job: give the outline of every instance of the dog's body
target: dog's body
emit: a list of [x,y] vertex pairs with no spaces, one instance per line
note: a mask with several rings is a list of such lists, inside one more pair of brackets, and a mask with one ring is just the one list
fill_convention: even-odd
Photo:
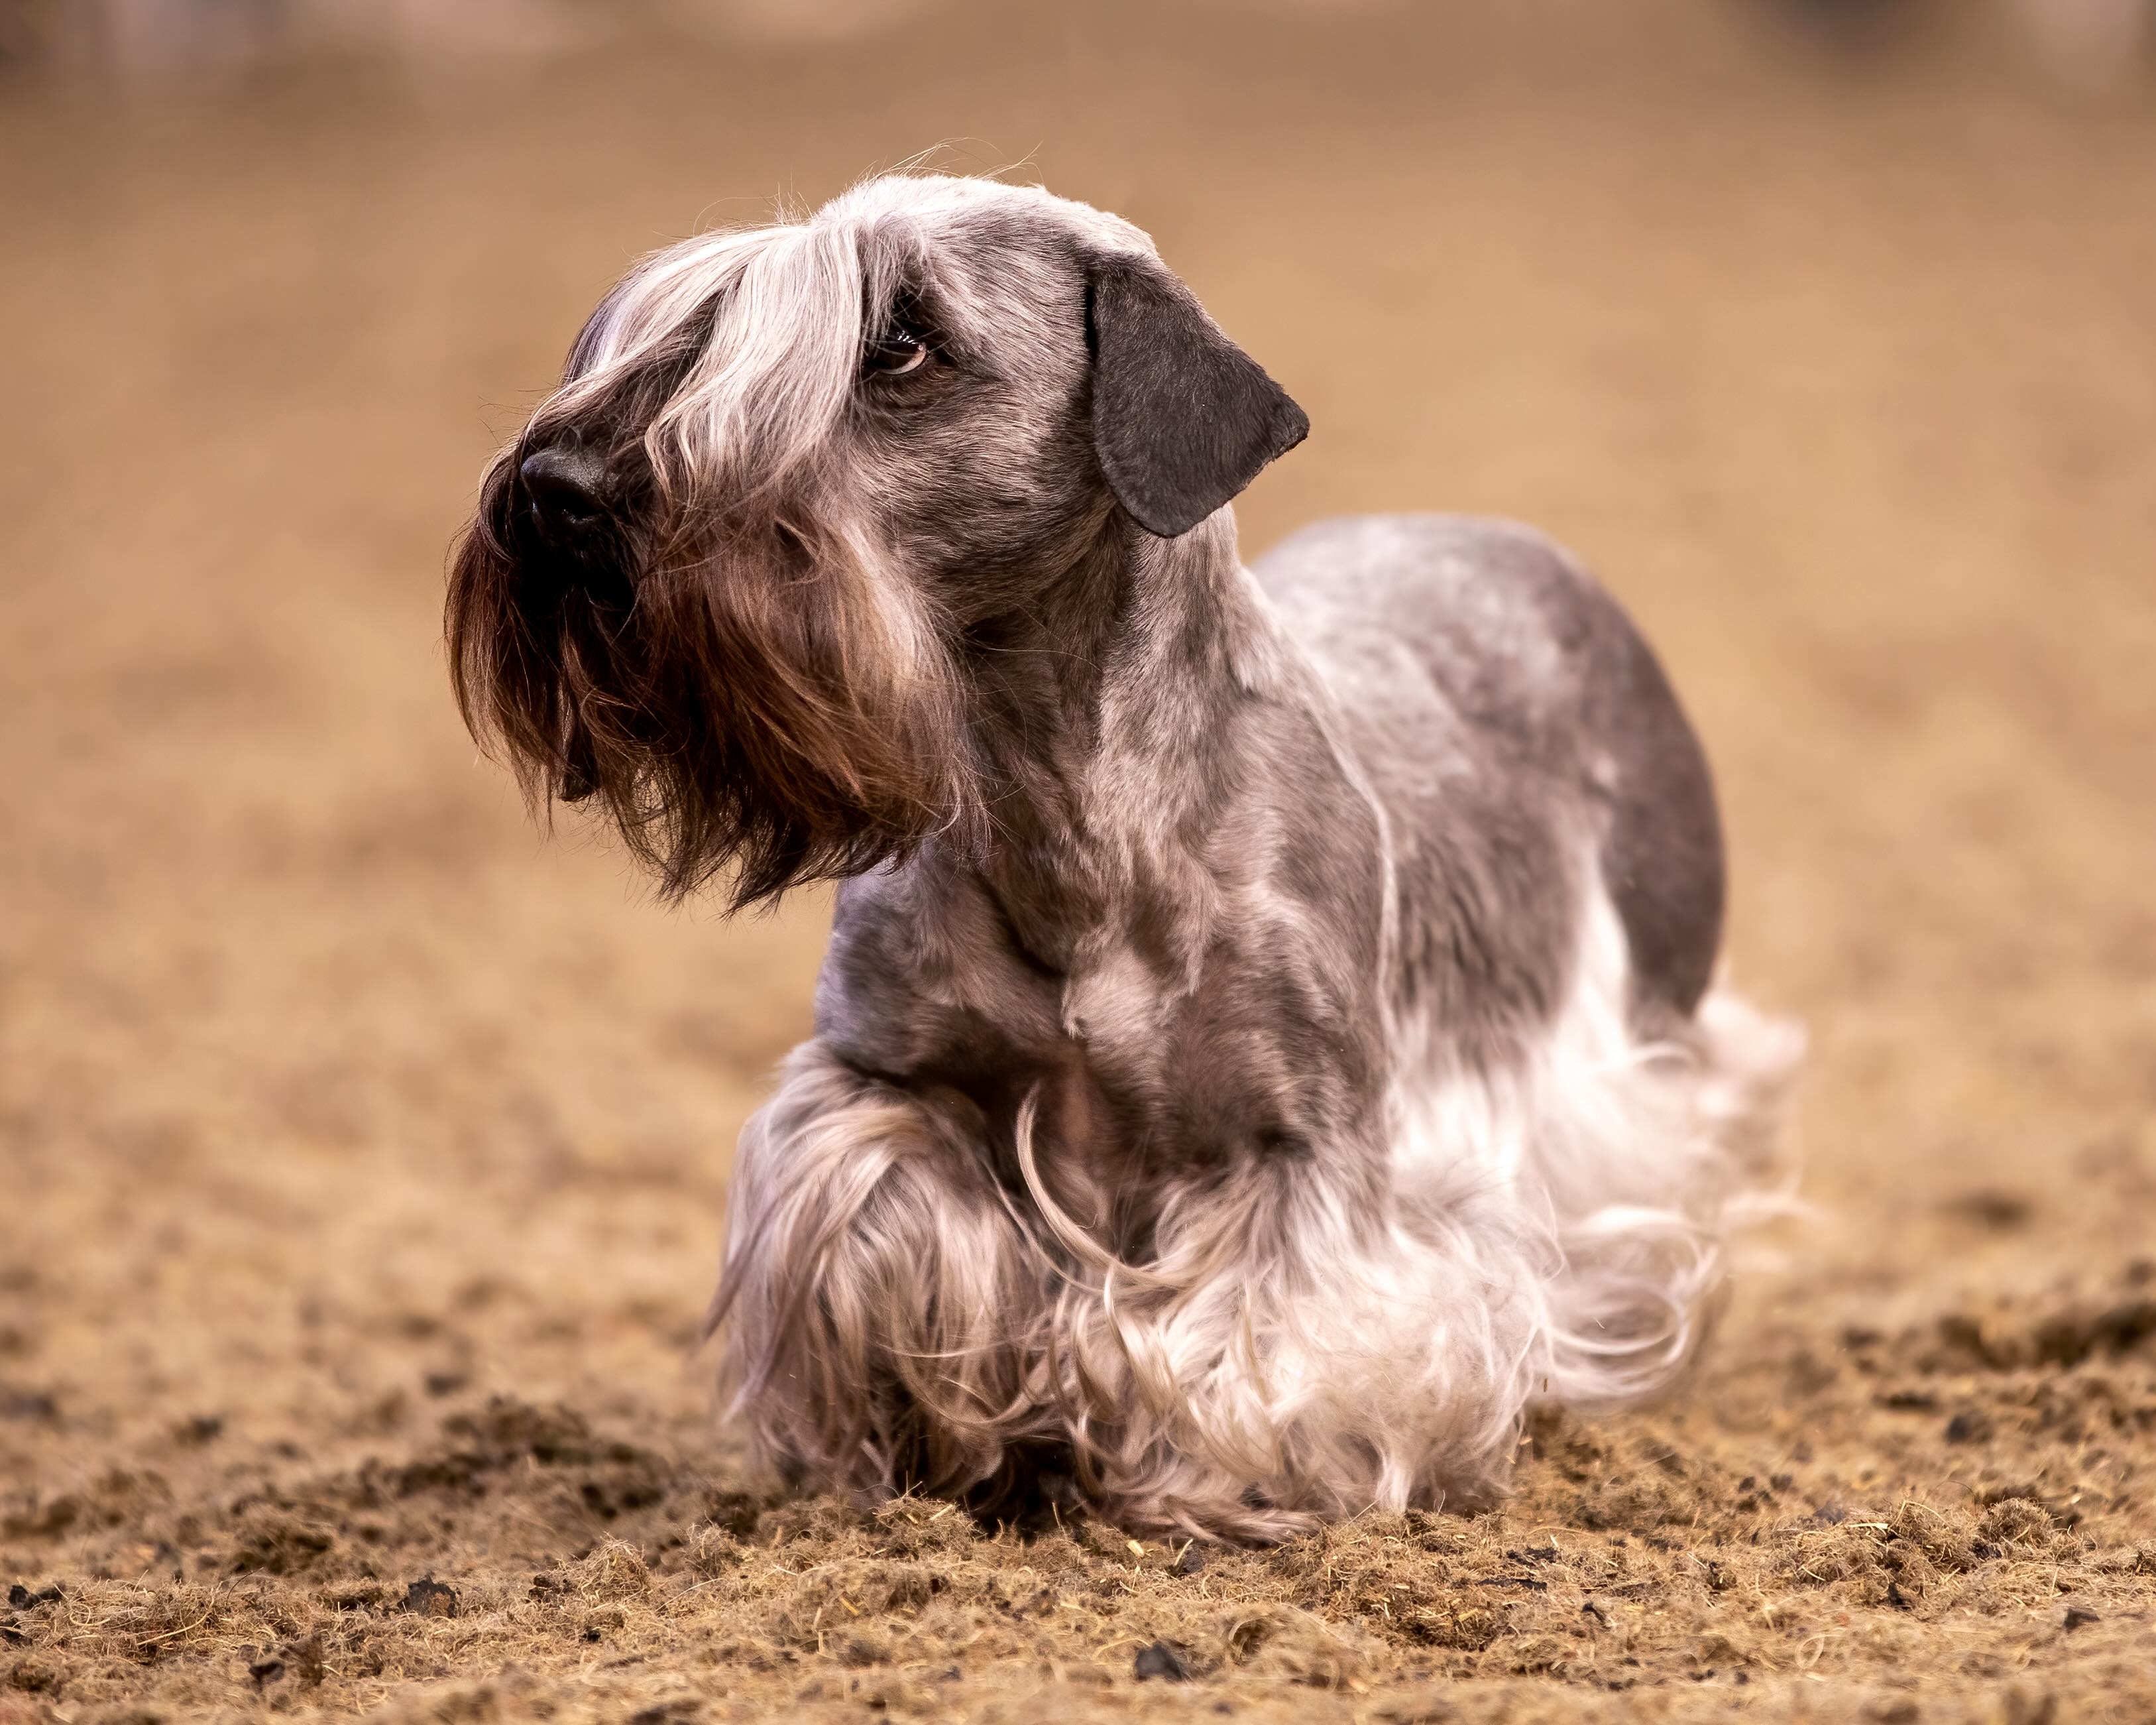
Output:
[[[1373,1505],[1481,1499],[1501,1485],[1527,1404],[1611,1405],[1663,1388],[1693,1349],[1732,1213],[1763,1165],[1793,1036],[1710,987],[1722,917],[1722,843],[1704,760],[1654,659],[1609,600],[1549,545],[1517,528],[1440,518],[1368,518],[1315,527],[1246,571],[1225,500],[1302,433],[1301,413],[1199,312],[1134,229],[1042,194],[968,181],[875,181],[814,219],[668,281],[665,254],[594,316],[562,394],[497,471],[453,587],[450,615],[467,701],[549,789],[596,790],[677,889],[731,862],[745,898],[821,873],[843,877],[815,1031],[742,1141],[718,1301],[726,1377],[763,1452],[794,1479],[875,1493],[916,1485],[995,1505],[1056,1477],[1127,1522],[1265,1538]],[[813,456],[787,467],[751,459],[795,430],[773,381],[799,389],[821,328],[757,307],[757,244],[784,257],[820,322],[864,307],[830,348],[865,353],[847,401],[829,384]],[[659,430],[709,369],[726,430]],[[793,583],[808,624],[768,614],[773,569]],[[901,388],[936,356],[953,375]]]

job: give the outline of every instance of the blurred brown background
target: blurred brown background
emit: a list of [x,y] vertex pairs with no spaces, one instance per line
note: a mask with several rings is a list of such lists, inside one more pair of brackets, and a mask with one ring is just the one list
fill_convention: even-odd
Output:
[[[2139,0],[1530,0],[1442,5],[656,0],[641,6],[19,0],[0,20],[0,1719],[464,1706],[583,1717],[1083,1717],[1229,1704],[1259,1717],[1599,1717],[1614,1682],[1662,1684],[1661,1713],[1738,1705],[1772,1717],[2151,1716],[2142,1641],[2156,1612],[2156,76]],[[860,1578],[921,1559],[896,1532],[741,1510],[687,1347],[713,1271],[729,1144],[773,1059],[803,1032],[823,907],[738,924],[663,911],[572,816],[547,845],[455,723],[437,637],[442,559],[487,456],[542,393],[581,318],[629,258],[701,227],[808,203],[927,149],[956,171],[1004,171],[1126,213],[1312,415],[1314,435],[1240,506],[1252,551],[1313,515],[1364,508],[1464,509],[1527,518],[1584,554],[1658,641],[1716,759],[1734,846],[1736,973],[1815,1032],[1802,1130],[1817,1217],[1743,1279],[1720,1349],[1681,1406],[1545,1440],[1506,1515],[1402,1540],[1405,1580],[1314,1594],[1287,1558],[1219,1559],[1204,1587],[1151,1553],[944,1553],[937,1604]],[[1172,1630],[1217,1668],[1194,1686],[1132,1684],[1132,1647]],[[1533,1589],[1475,1592],[1477,1539],[1499,1568],[1530,1539],[1566,1551]],[[1090,1580],[1035,1623],[1016,1604],[1037,1572]],[[1962,1525],[1952,1558],[1894,1520],[1912,1502]],[[1286,1623],[1260,1657],[1204,1612]],[[459,1589],[454,1619],[404,1594],[426,1573]],[[830,1639],[843,1594],[870,1651]],[[799,1558],[710,1555],[797,1539]]]

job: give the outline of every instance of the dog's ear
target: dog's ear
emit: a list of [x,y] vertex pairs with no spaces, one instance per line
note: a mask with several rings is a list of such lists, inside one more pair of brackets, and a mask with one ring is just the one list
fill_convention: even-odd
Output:
[[1093,363],[1092,413],[1095,449],[1113,494],[1140,526],[1163,538],[1183,533],[1240,493],[1265,466],[1301,441],[1309,430],[1306,415],[1257,364],[1224,335],[1183,283],[1156,260],[1133,252],[1094,259],[1087,275],[1086,335]]

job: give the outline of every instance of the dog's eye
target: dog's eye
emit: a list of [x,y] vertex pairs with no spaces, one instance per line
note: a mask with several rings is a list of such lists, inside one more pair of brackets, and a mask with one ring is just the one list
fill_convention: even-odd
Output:
[[901,291],[870,327],[878,332],[865,344],[861,362],[864,376],[889,378],[917,373],[938,357],[938,344],[929,322],[922,315],[920,299],[911,289]]
[[927,337],[909,328],[899,327],[888,330],[869,344],[864,357],[864,370],[872,374],[894,378],[914,372],[927,362],[932,350]]

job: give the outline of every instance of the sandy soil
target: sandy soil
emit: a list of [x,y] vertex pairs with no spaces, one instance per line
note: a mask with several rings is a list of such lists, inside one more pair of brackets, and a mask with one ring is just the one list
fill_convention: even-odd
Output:
[[[162,106],[18,90],[0,100],[0,1721],[367,1713],[415,1719],[978,1718],[2147,1720],[2156,1707],[2156,147],[2148,100],[2072,110],[1973,59],[1773,62],[1686,0],[1527,39],[1457,8],[1441,25],[1369,13],[1323,23],[1173,7],[943,13],[853,45],[612,49],[573,64],[294,72]],[[1312,411],[1316,435],[1246,499],[1247,542],[1358,507],[1464,507],[1532,518],[1586,553],[1660,641],[1717,760],[1735,847],[1738,976],[1815,1034],[1802,1129],[1816,1220],[1763,1242],[1697,1383],[1660,1411],[1536,1428],[1510,1505],[1488,1517],[1378,1517],[1271,1553],[1139,1547],[1098,1527],[1000,1532],[923,1501],[874,1515],[746,1496],[687,1347],[712,1274],[729,1143],[775,1057],[803,1032],[822,909],[735,925],[653,908],[608,847],[570,825],[544,844],[451,716],[436,635],[441,555],[491,444],[516,422],[603,282],[638,250],[943,141],[1127,212]]]

